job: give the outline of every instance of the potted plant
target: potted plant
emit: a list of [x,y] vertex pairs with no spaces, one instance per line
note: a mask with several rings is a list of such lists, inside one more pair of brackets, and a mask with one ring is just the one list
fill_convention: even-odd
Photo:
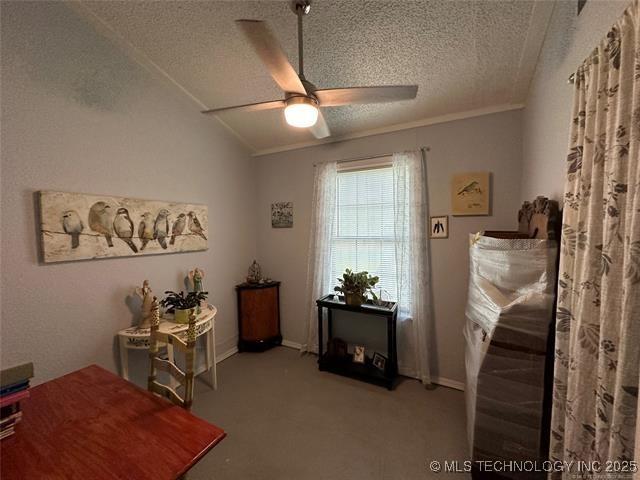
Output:
[[358,306],[365,302],[367,293],[370,293],[373,299],[377,301],[377,297],[372,289],[379,282],[379,277],[375,276],[370,276],[367,271],[358,272],[354,272],[347,268],[342,278],[338,278],[340,285],[335,287],[334,291],[343,293],[345,299],[345,303],[349,305]]
[[198,311],[202,301],[206,300],[208,292],[189,292],[186,296],[182,291],[178,293],[171,291],[166,291],[165,293],[166,297],[159,303],[170,313],[174,313],[174,321],[177,323],[188,323],[189,319],[189,313],[191,309],[195,309]]

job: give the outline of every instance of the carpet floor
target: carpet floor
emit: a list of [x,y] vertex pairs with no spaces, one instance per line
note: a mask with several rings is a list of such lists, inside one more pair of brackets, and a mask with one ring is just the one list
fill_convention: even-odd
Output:
[[431,473],[429,463],[433,460],[446,461],[467,459],[464,396],[462,392],[443,387],[427,390],[416,380],[403,379],[393,391],[326,372],[319,372],[313,355],[301,355],[296,350],[280,347],[265,352],[236,354],[218,365],[218,391],[213,391],[202,382],[196,382],[193,413],[223,428],[228,436],[199,462],[189,473],[189,480],[259,479],[263,480],[290,479],[409,480],[452,476],[444,473]]

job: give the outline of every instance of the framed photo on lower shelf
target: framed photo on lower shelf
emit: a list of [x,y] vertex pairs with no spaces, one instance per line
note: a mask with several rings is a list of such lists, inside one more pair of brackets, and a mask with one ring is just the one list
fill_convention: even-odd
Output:
[[375,352],[372,360],[372,364],[379,370],[384,372],[386,368],[386,366],[387,358],[383,355],[377,352]]
[[355,363],[359,363],[364,364],[365,362],[365,346],[356,345],[354,346],[353,361]]

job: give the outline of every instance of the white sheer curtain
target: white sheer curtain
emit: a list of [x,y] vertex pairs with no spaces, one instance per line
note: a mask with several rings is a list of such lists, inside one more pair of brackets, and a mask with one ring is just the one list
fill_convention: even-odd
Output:
[[302,347],[302,351],[318,352],[317,312],[316,299],[333,291],[335,281],[331,277],[331,243],[335,226],[337,171],[337,162],[318,163],[314,168],[314,180],[310,239],[308,256],[307,299],[307,329],[306,342]]
[[[395,265],[399,308],[397,330],[398,361],[400,374],[419,379],[424,384],[431,384],[429,364],[429,344],[431,319],[430,282],[428,244],[428,218],[426,176],[426,163],[421,152],[394,153],[392,160],[393,178],[393,218],[395,249]],[[315,171],[307,285],[307,331],[306,342],[301,351],[317,352],[317,314],[316,299],[332,291],[336,281],[332,276],[332,239],[336,233],[337,169],[336,162],[317,164]],[[369,271],[375,271],[367,266],[362,266]]]
[[393,155],[394,199],[394,225],[396,248],[396,262],[398,285],[398,317],[397,334],[399,370],[401,374],[419,379],[424,385],[431,384],[429,361],[429,346],[431,319],[429,248],[428,241],[428,216],[426,163],[421,151],[397,153]]

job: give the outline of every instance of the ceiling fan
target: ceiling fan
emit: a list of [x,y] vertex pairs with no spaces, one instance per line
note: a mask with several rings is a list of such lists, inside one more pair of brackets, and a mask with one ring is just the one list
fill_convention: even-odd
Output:
[[277,40],[265,22],[256,20],[236,20],[236,24],[240,27],[276,83],[284,92],[284,99],[206,110],[201,113],[214,114],[232,110],[250,112],[283,108],[286,122],[293,127],[308,128],[315,137],[319,139],[330,136],[330,131],[321,113],[320,108],[358,104],[381,103],[412,99],[416,97],[418,85],[408,85],[353,87],[326,89],[319,89],[305,78],[303,58],[303,16],[309,13],[312,0],[293,0],[290,5],[298,20],[298,30],[299,74],[294,70]]

